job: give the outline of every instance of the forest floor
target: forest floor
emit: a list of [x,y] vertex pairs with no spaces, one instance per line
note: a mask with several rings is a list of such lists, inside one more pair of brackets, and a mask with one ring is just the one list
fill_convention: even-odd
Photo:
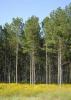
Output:
[[15,83],[10,84],[0,83],[0,100],[71,100],[71,85],[70,84],[62,85],[63,86],[53,85],[55,84],[51,85],[39,84],[35,85],[23,84],[13,84]]

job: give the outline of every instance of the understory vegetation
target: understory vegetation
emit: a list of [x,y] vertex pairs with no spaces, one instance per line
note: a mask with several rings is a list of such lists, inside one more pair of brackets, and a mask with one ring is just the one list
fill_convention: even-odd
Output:
[[2,83],[1,85],[0,83],[0,100],[48,100],[46,99],[51,100],[71,100],[71,85],[67,84],[68,85],[62,85],[61,87],[57,85],[53,85],[55,84],[51,85],[39,84],[35,85],[23,84],[17,84],[11,83],[13,84],[6,84]]

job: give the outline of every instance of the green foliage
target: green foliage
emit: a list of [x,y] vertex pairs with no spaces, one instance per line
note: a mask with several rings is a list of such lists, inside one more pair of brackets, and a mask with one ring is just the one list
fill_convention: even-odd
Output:
[[24,30],[25,34],[25,40],[26,46],[29,48],[27,50],[33,51],[34,49],[36,52],[37,47],[38,49],[39,43],[39,39],[40,37],[39,36],[40,28],[38,20],[38,18],[34,16],[33,16],[27,20],[25,24]]
[[[65,74],[63,70],[64,76],[64,78],[66,77],[65,75],[69,75],[67,76],[68,81],[67,82],[71,82],[71,77],[70,75],[71,71],[69,65],[70,63],[71,65],[71,3],[63,9],[61,8],[60,7],[50,13],[49,18],[48,16],[44,18],[44,19],[42,22],[42,26],[40,26],[39,19],[39,18],[35,16],[31,16],[24,24],[24,27],[20,26],[23,24],[23,19],[18,17],[17,18],[13,18],[11,23],[7,23],[3,26],[5,27],[0,26],[0,74],[0,81],[4,82],[8,82],[8,81],[10,77],[12,81],[10,82],[15,82],[15,74],[16,74],[15,70],[16,59],[16,55],[19,51],[18,60],[17,58],[18,64],[18,73],[19,79],[18,77],[19,82],[29,82],[30,78],[29,76],[30,70],[29,66],[30,62],[30,57],[33,62],[33,66],[35,61],[35,71],[36,81],[39,82],[45,82],[45,70],[46,72],[45,65],[45,60],[48,61],[49,62],[50,60],[50,66],[49,63],[46,65],[51,67],[50,70],[52,71],[51,74],[51,80],[52,82],[57,82],[57,78],[53,81],[53,76],[56,77],[53,75],[57,75],[57,71],[58,71],[57,65],[58,59],[57,60],[58,54],[58,52],[61,48],[61,54],[62,60],[61,58],[62,64],[62,70],[66,69],[67,67],[69,71],[66,73]],[[16,54],[17,47],[17,43],[18,45],[18,51]],[[48,58],[47,60],[46,59],[46,54],[47,52]],[[65,78],[64,80],[65,83],[66,81],[66,79]],[[34,54],[31,53],[34,52]],[[63,64],[66,63],[65,65]],[[9,72],[10,70],[10,74]],[[12,69],[9,69],[10,68]],[[69,80],[70,78],[70,81]]]

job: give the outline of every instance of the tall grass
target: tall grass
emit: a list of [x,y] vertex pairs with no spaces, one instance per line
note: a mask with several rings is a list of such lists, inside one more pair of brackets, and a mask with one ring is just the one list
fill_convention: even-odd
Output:
[[54,84],[52,85],[39,84],[35,85],[23,84],[6,84],[2,83],[1,85],[0,83],[0,100],[71,100],[71,85],[67,84],[68,85],[62,85],[60,88],[59,86]]

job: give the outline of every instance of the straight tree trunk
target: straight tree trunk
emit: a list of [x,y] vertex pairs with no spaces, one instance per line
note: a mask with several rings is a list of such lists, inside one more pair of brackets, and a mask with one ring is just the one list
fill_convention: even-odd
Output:
[[32,65],[31,62],[32,64],[31,57],[31,52],[30,54],[30,84],[32,84]]
[[61,85],[62,81],[62,73],[61,60],[61,40],[59,38],[59,43],[58,56],[58,84]]
[[69,65],[70,72],[69,79],[69,83],[71,83],[71,61]]
[[11,81],[11,77],[10,76],[11,72],[10,74],[11,69],[10,71],[11,67],[11,55],[10,53],[10,57],[9,61],[10,59],[10,64],[8,68],[8,81],[10,84]]
[[11,83],[11,82],[10,79],[11,81],[10,74],[10,70],[8,73],[8,82]]
[[[11,53],[9,52],[10,53],[9,57],[9,61],[10,63],[8,67],[8,82],[11,83],[11,74],[10,76],[11,72],[10,73],[11,69]],[[11,46],[10,49],[11,51]]]
[[35,84],[35,59],[34,50],[32,53],[32,84]]
[[35,78],[35,56],[33,52],[33,60],[34,64],[33,62],[34,66],[33,72],[34,74],[34,85],[36,81]]
[[50,57],[49,59],[49,85],[51,82],[51,68],[50,61]]
[[[31,71],[32,69],[32,85],[33,83],[33,58],[31,64],[32,64],[31,68],[32,67]],[[32,54],[32,56],[31,59],[33,56]]]
[[46,71],[46,85],[48,82],[48,69],[47,58],[47,43],[46,46],[46,69],[45,67]]
[[16,83],[18,83],[18,74],[17,70],[18,66],[18,44],[17,42],[16,53]]
[[7,80],[6,69],[6,47],[5,49],[5,61],[4,72],[4,82],[8,81]]

